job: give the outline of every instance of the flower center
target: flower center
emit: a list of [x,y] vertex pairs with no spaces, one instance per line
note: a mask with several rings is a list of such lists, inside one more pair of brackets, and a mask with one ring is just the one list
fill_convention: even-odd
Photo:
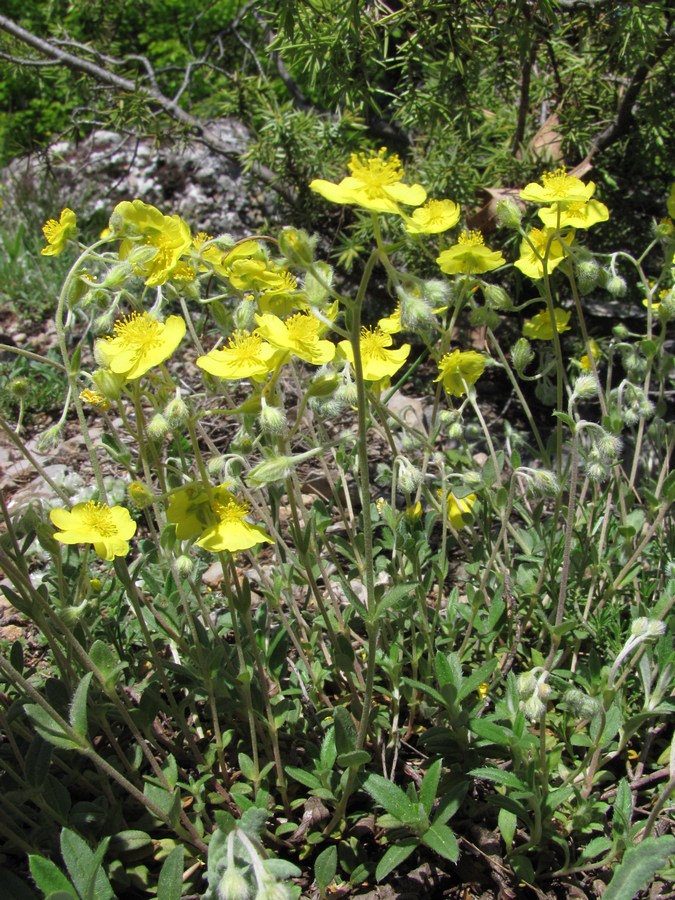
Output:
[[289,318],[286,322],[287,329],[292,339],[299,344],[311,346],[315,344],[318,338],[318,332],[320,323],[313,317],[307,314],[301,313],[297,313]]
[[216,501],[213,504],[213,510],[221,522],[235,522],[240,521],[250,512],[250,507],[245,503],[239,503],[233,498],[224,502]]
[[147,312],[141,313],[134,312],[120,320],[116,321],[113,327],[114,337],[107,340],[119,339],[125,344],[140,351],[146,351],[161,344],[161,324]]
[[382,195],[382,187],[400,182],[403,176],[403,171],[399,157],[395,154],[388,158],[386,156],[386,149],[382,147],[376,156],[367,157],[363,154],[352,154],[351,160],[348,165],[353,177],[364,183],[368,192],[371,196]]
[[84,521],[87,527],[100,536],[104,538],[114,536],[117,532],[117,528],[113,520],[111,510],[107,507],[94,501],[90,501],[85,504],[83,512]]
[[385,333],[380,327],[370,328],[365,327],[361,329],[361,352],[363,356],[384,360],[387,358],[385,349],[391,345],[392,339],[390,335]]
[[240,331],[238,329],[228,341],[228,352],[233,354],[238,361],[258,361],[260,351],[262,344],[262,337],[258,334],[251,334],[245,331]]
[[62,229],[62,226],[54,219],[50,219],[45,224],[42,229],[46,239],[51,243],[54,238],[58,236]]
[[479,230],[474,230],[472,231],[464,232],[458,236],[458,243],[466,245],[484,245],[484,240],[482,234]]
[[565,167],[561,167],[552,172],[545,172],[542,177],[543,186],[553,195],[564,199],[568,194],[570,190],[576,186],[578,180],[572,176],[567,176]]

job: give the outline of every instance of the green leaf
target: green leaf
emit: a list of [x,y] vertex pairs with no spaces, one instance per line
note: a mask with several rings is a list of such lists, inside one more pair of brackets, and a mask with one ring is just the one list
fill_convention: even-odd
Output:
[[76,900],[80,900],[76,891],[65,876],[52,861],[38,855],[30,855],[29,856],[29,864],[31,875],[37,887],[47,896],[59,891]]
[[300,783],[311,789],[318,789],[322,787],[320,780],[313,774],[297,767],[287,766],[284,771]]
[[108,645],[102,641],[96,640],[92,645],[89,651],[89,655],[92,662],[105,678],[106,688],[110,691],[114,686],[120,672],[126,667],[126,663],[120,662]]
[[325,849],[317,856],[314,866],[314,872],[317,885],[322,893],[332,883],[336,876],[337,872],[337,861],[338,857],[336,845],[331,845]]
[[343,768],[348,768],[350,767],[359,768],[369,763],[371,759],[371,754],[364,750],[355,750],[350,752],[338,755],[337,760],[338,765]]
[[356,729],[352,718],[348,711],[343,707],[337,707],[333,713],[335,728],[335,742],[338,755],[350,753],[355,750],[356,738]]
[[627,833],[629,829],[633,810],[633,801],[630,788],[626,778],[622,778],[618,783],[616,797],[613,805],[612,826],[614,837],[618,837]]
[[32,740],[27,754],[25,759],[24,770],[26,781],[31,787],[42,788],[48,776],[53,747],[37,733]]
[[387,779],[373,772],[364,780],[363,787],[379,805],[403,824],[413,825],[419,821],[419,815],[417,810],[403,790]]
[[440,778],[442,764],[440,759],[431,765],[425,774],[420,787],[419,797],[426,814],[430,815],[436,795]]
[[[144,794],[168,819],[173,826],[178,822],[180,798],[178,791],[170,792],[161,787],[148,782],[144,787]],[[152,810],[149,810],[152,815]]]
[[40,736],[46,741],[53,745],[62,749],[81,750],[82,746],[67,736],[61,727],[43,707],[33,704],[27,704],[24,708],[26,713]]
[[612,878],[603,896],[603,900],[632,900],[642,890],[648,887],[656,873],[666,865],[669,856],[675,853],[675,837],[671,835],[663,835],[659,837],[649,837],[627,851],[620,865],[615,870]]
[[511,849],[517,825],[517,818],[514,813],[506,809],[502,808],[498,814],[498,826],[506,847],[507,851]]
[[401,677],[401,684],[407,685],[423,692],[442,706],[446,706],[446,701],[443,695],[429,685],[419,681],[405,677]]
[[181,846],[176,846],[169,854],[165,860],[160,871],[157,887],[157,897],[163,900],[180,900],[182,894],[183,882],[182,882],[184,859],[184,848]]
[[402,599],[409,596],[415,589],[415,584],[398,584],[387,590],[383,598],[377,604],[371,620],[374,623],[380,620],[388,610]]
[[527,785],[523,782],[513,773],[499,769],[487,767],[472,770],[468,773],[475,777],[485,779],[501,785],[519,790],[528,791]]
[[471,718],[468,727],[471,732],[484,741],[501,746],[510,746],[513,737],[509,730],[503,726],[494,723],[485,719]]
[[76,689],[71,703],[69,715],[69,722],[74,731],[81,737],[86,740],[87,738],[88,720],[87,711],[87,696],[90,683],[93,676],[93,672],[88,672],[81,680]]
[[110,884],[97,856],[103,854],[94,854],[86,841],[73,831],[64,828],[61,833],[60,848],[67,870],[82,900],[110,900],[114,895]]
[[410,837],[389,848],[384,855],[378,864],[376,870],[375,875],[378,882],[383,881],[388,875],[411,855],[418,845],[418,839]]
[[453,831],[449,826],[442,824],[432,824],[422,837],[422,843],[444,858],[456,863],[459,856],[459,848],[457,840]]

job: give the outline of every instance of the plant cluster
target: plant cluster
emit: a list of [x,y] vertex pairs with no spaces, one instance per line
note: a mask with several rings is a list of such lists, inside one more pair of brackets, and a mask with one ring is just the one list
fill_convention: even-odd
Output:
[[[607,896],[633,897],[675,853],[666,810],[675,782],[672,736],[673,652],[673,428],[668,419],[674,369],[667,328],[675,315],[674,223],[661,220],[641,253],[593,254],[586,236],[610,218],[593,185],[558,169],[525,186],[519,204],[502,202],[500,221],[518,237],[515,265],[529,285],[517,305],[497,279],[510,263],[479,231],[462,228],[460,205],[407,180],[398,155],[355,152],[341,181],[313,180],[308,187],[323,202],[352,207],[369,219],[375,240],[353,295],[337,289],[334,269],[317,256],[317,239],[294,227],[241,240],[192,232],[187,222],[137,200],[117,204],[100,239],[79,249],[61,290],[54,323],[68,395],[59,421],[39,437],[43,452],[58,444],[72,408],[81,432],[90,484],[74,486],[42,472],[54,495],[15,515],[4,497],[0,558],[6,597],[31,625],[28,638],[2,648],[0,833],[8,840],[3,878],[32,895],[16,874],[27,854],[33,882],[47,895],[271,900],[383,881],[431,857],[459,882],[476,826],[491,830],[503,856],[500,878],[537,890],[614,872]],[[644,327],[590,335],[584,308],[587,295],[619,297],[626,289],[623,272],[644,295]],[[76,214],[66,209],[44,226],[46,256],[63,258],[78,239]],[[414,276],[397,261],[410,246],[437,268],[433,279]],[[412,417],[404,391],[414,378],[426,386],[423,414]],[[387,279],[388,314],[374,313],[375,272]],[[493,394],[519,411],[498,415]],[[12,424],[0,418],[1,430],[23,446]]]

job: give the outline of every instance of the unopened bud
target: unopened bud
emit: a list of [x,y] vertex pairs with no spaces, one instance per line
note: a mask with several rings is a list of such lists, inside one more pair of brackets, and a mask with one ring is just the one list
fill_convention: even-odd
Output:
[[652,619],[645,617],[639,617],[631,624],[631,634],[635,637],[639,638],[643,640],[654,639],[666,633],[666,627],[665,623],[657,619]]
[[236,308],[233,316],[235,328],[239,330],[252,331],[256,326],[255,314],[258,310],[257,305],[253,298],[249,297],[244,297]]
[[335,399],[349,407],[356,407],[358,398],[356,385],[350,381],[339,386],[335,393]]
[[500,286],[487,283],[484,283],[482,290],[487,303],[492,309],[499,310],[509,310],[513,307],[513,303],[507,292]]
[[559,483],[557,478],[552,471],[545,469],[537,469],[528,467],[524,467],[516,471],[527,479],[526,488],[528,495],[535,497],[541,496],[548,497],[558,496],[559,488]]
[[246,477],[246,482],[253,487],[261,487],[268,484],[280,481],[284,481],[292,472],[294,467],[294,461],[292,457],[286,456],[279,456],[277,457],[269,457],[251,470]]
[[222,456],[216,456],[209,459],[207,463],[207,470],[210,476],[217,476],[224,470],[226,463],[226,459]]
[[122,389],[127,379],[122,375],[117,374],[106,368],[102,368],[92,372],[92,380],[98,393],[107,400],[111,401],[115,401],[120,398]]
[[57,447],[60,442],[62,433],[62,424],[57,424],[52,426],[38,436],[36,443],[36,448],[39,453],[44,454]]
[[176,558],[175,562],[176,570],[179,576],[184,577],[188,577],[192,572],[194,568],[194,562],[189,556],[182,554]]
[[327,262],[319,261],[312,266],[312,270],[306,273],[304,287],[308,302],[311,307],[320,307],[328,296],[333,280],[333,269]]
[[622,447],[622,441],[619,436],[603,431],[597,440],[596,445],[603,458],[607,461],[612,461],[619,457]]
[[523,703],[523,712],[528,719],[533,722],[538,721],[545,712],[547,707],[537,695],[533,695]]
[[422,291],[425,298],[433,308],[444,305],[447,300],[449,292],[449,283],[438,279],[430,279],[422,282]]
[[537,678],[532,672],[528,671],[519,674],[517,681],[517,686],[521,699],[525,699],[532,696],[535,692],[537,688]]
[[459,422],[454,422],[449,426],[447,430],[447,434],[449,439],[458,441],[461,440],[464,434],[464,430],[462,424]]
[[253,442],[250,434],[241,427],[235,434],[231,442],[231,448],[234,452],[245,455],[251,451],[253,446]]
[[128,261],[124,260],[111,267],[101,283],[100,288],[107,289],[113,291],[120,289],[133,273],[132,267]]
[[572,714],[579,719],[592,719],[601,709],[601,705],[598,700],[589,696],[582,691],[576,688],[572,688],[565,693],[564,700]]
[[251,890],[247,880],[234,865],[230,865],[226,869],[216,889],[217,900],[248,900],[251,896]]
[[12,399],[19,400],[24,399],[28,394],[30,390],[30,383],[28,379],[24,377],[16,377],[10,381],[7,387],[7,391]]
[[265,434],[276,436],[282,435],[286,430],[287,426],[286,416],[284,410],[275,406],[269,406],[263,396],[261,399],[261,409],[259,417],[259,421],[261,429]]
[[607,280],[605,284],[605,288],[613,297],[622,297],[626,294],[627,286],[624,278],[617,275],[611,275]]
[[601,268],[594,259],[590,258],[579,262],[576,268],[576,272],[578,284],[582,293],[586,293],[593,289],[598,283],[601,273]]
[[513,200],[506,198],[498,201],[496,207],[496,214],[498,223],[502,226],[514,230],[518,230],[520,226],[522,215],[520,208]]
[[130,501],[135,508],[142,509],[151,506],[155,498],[153,493],[142,481],[134,481],[129,484],[127,488],[127,493]]
[[672,236],[675,232],[675,228],[673,222],[670,218],[666,217],[657,223],[655,230],[656,236],[658,238],[667,238]]
[[403,457],[398,457],[399,468],[398,473],[398,482],[400,487],[403,492],[409,494],[414,492],[420,485],[422,478],[422,474],[420,470],[411,464],[408,460]]
[[599,389],[598,383],[594,374],[580,374],[574,384],[574,398],[587,399],[597,396]]
[[625,340],[630,334],[629,330],[623,323],[619,323],[613,326],[612,331],[613,335],[619,340]]
[[161,413],[156,413],[147,425],[147,434],[153,441],[160,442],[165,438],[171,429],[168,422]]
[[401,325],[404,330],[415,332],[427,330],[433,325],[434,319],[432,311],[428,303],[416,290],[408,291],[398,288],[397,292],[400,303],[400,319]]
[[312,265],[314,257],[314,250],[317,240],[316,238],[310,238],[308,234],[303,230],[291,227],[286,227],[281,230],[279,237],[279,246],[281,251],[284,255],[291,265],[302,268],[307,268]]
[[519,375],[523,375],[526,369],[533,360],[535,356],[534,352],[529,341],[523,337],[518,340],[511,349],[511,355],[515,370]]
[[604,482],[609,476],[609,470],[606,465],[599,461],[591,461],[586,465],[585,470],[586,474],[590,481],[598,483]]
[[189,410],[186,404],[177,391],[176,397],[167,404],[164,410],[164,416],[169,426],[173,431],[181,428],[189,421]]

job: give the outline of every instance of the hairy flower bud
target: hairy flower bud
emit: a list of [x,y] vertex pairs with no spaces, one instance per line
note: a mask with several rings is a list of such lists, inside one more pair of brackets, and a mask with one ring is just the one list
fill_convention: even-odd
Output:
[[509,198],[505,198],[498,201],[496,205],[496,214],[498,223],[503,227],[513,230],[518,230],[520,226],[522,215],[521,209],[514,201]]
[[526,338],[520,338],[511,349],[511,355],[515,370],[519,375],[523,375],[525,370],[533,360],[535,356],[530,343]]
[[263,396],[261,399],[261,409],[258,421],[263,432],[277,437],[286,431],[287,425],[286,416],[282,408],[268,405]]
[[575,267],[576,274],[579,287],[582,293],[587,293],[598,285],[601,275],[601,269],[596,260],[592,258],[581,260]]
[[183,427],[189,421],[189,411],[188,407],[178,392],[176,395],[166,406],[164,410],[164,416],[169,426],[173,430],[177,430]]
[[251,896],[251,890],[247,880],[234,865],[230,865],[226,869],[216,889],[216,894],[217,900],[248,900]]
[[618,458],[622,448],[622,441],[619,436],[603,431],[598,438],[596,442],[596,446],[604,461],[611,462]]
[[246,482],[253,487],[261,487],[268,484],[280,481],[284,481],[292,472],[294,467],[294,462],[293,457],[287,456],[276,456],[267,458],[252,469],[246,477]]
[[538,721],[545,712],[547,707],[537,695],[533,695],[523,703],[522,709],[526,717],[532,722]]
[[436,279],[428,279],[422,283],[422,293],[425,298],[433,308],[444,305],[447,300],[449,292],[449,286],[447,282]]
[[128,261],[124,259],[110,268],[100,285],[101,288],[113,291],[119,290],[133,273],[132,267]]
[[151,440],[158,442],[162,441],[167,435],[171,429],[168,422],[161,413],[156,413],[148,424],[146,431]]
[[233,319],[236,330],[251,331],[256,327],[255,316],[258,310],[257,302],[251,297],[244,297],[240,302],[234,311]]
[[98,393],[108,401],[115,401],[120,398],[122,389],[126,381],[126,377],[113,373],[110,369],[102,368],[92,372],[92,380]]
[[537,688],[537,680],[536,675],[529,671],[519,673],[517,680],[517,686],[521,699],[525,699],[532,696],[535,692]]
[[432,311],[426,299],[414,288],[409,291],[399,287],[397,291],[400,305],[400,320],[402,328],[407,331],[417,332],[426,330],[433,325],[434,319]]
[[142,509],[151,506],[154,501],[155,497],[152,491],[141,481],[137,480],[130,483],[127,488],[127,493],[130,501],[135,508]]
[[17,377],[12,379],[7,386],[7,390],[11,398],[17,400],[24,399],[28,394],[30,390],[30,381],[24,377]]
[[597,379],[594,374],[585,374],[579,375],[574,384],[574,398],[587,399],[597,396],[599,391],[599,387]]
[[414,492],[420,485],[422,478],[422,474],[420,470],[403,457],[398,457],[398,482],[400,487],[403,492],[409,494]]
[[565,694],[563,698],[571,713],[578,719],[592,719],[601,709],[601,704],[596,698],[592,698],[578,688],[571,688]]
[[491,308],[497,310],[509,310],[513,308],[513,303],[507,292],[501,286],[484,283],[482,289],[486,301]]
[[194,562],[189,556],[182,554],[176,558],[175,562],[177,574],[182,577],[188,577],[192,572],[194,568]]
[[624,278],[617,275],[610,275],[605,284],[605,289],[613,296],[619,298],[624,296],[627,290],[627,286]]
[[312,265],[317,238],[310,238],[308,234],[303,230],[291,227],[286,227],[281,230],[279,237],[279,246],[282,252],[291,265],[301,268],[307,268]]
[[37,437],[36,448],[39,453],[45,454],[56,448],[60,442],[62,433],[62,425],[57,423],[46,430]]
[[631,629],[631,634],[635,637],[644,640],[654,639],[666,633],[666,627],[665,623],[657,619],[651,619],[647,617],[639,617],[632,622]]

